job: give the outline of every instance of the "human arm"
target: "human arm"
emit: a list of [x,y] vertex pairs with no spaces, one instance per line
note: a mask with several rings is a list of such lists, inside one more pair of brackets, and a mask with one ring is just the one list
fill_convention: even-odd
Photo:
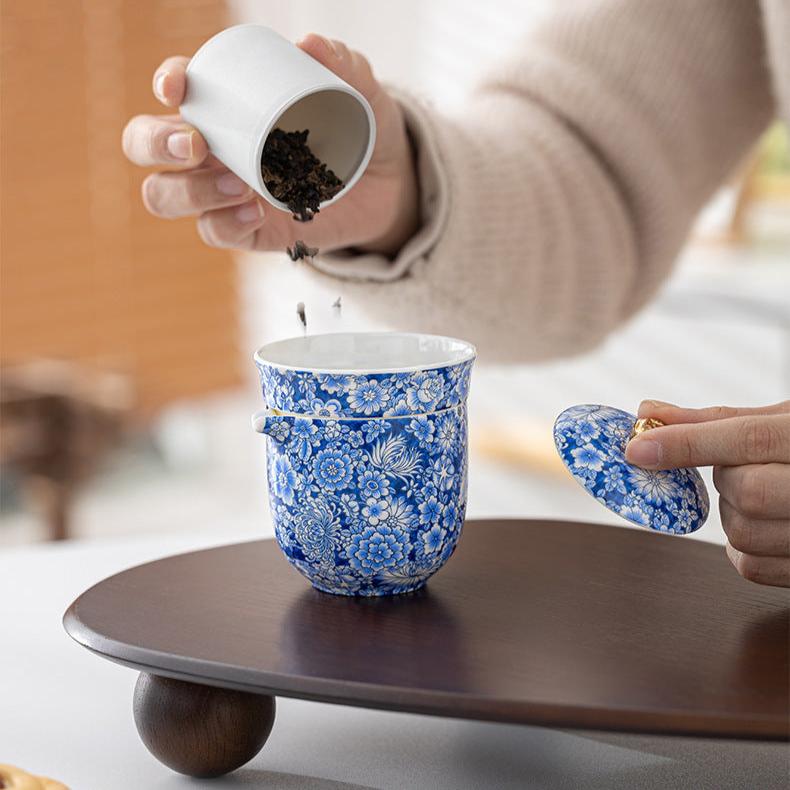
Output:
[[[753,0],[735,3],[718,0],[605,0],[559,12],[524,39],[520,49],[488,76],[463,105],[452,111],[434,110],[406,93],[386,92],[386,106],[405,121],[402,138],[385,172],[417,179],[385,193],[371,169],[348,196],[320,214],[309,229],[292,224],[288,215],[271,210],[244,228],[225,210],[190,206],[208,243],[247,249],[283,249],[289,236],[269,231],[284,227],[325,251],[312,263],[319,272],[343,280],[344,301],[359,304],[388,326],[460,335],[475,342],[485,360],[530,361],[577,353],[593,347],[642,307],[664,282],[700,208],[748,150],[773,114],[759,9]],[[377,223],[368,212],[380,203],[387,221]],[[359,72],[345,75],[360,88]],[[387,152],[385,133],[376,145]],[[132,138],[144,139],[139,126]]]

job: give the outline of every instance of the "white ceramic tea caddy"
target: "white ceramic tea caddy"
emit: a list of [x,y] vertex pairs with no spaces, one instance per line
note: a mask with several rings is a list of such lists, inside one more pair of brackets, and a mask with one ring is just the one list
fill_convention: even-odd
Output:
[[270,132],[277,126],[285,131],[309,130],[308,144],[312,152],[344,182],[345,186],[332,198],[322,203],[322,207],[332,204],[350,190],[365,171],[374,149],[376,133],[375,117],[369,103],[358,91],[276,32],[264,26],[246,24],[225,29],[204,43],[192,58],[187,68],[187,93],[180,110],[182,117],[203,135],[212,154],[275,207],[288,212],[288,207],[269,192],[261,174],[261,159],[265,142]]

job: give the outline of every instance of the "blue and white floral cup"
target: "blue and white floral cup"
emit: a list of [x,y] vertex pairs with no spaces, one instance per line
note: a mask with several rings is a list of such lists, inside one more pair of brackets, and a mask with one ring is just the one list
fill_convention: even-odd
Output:
[[267,435],[267,463],[270,503],[277,540],[289,561],[321,591],[342,595],[377,596],[416,591],[445,563],[455,549],[465,517],[467,490],[467,394],[476,349],[466,342],[438,336],[401,333],[339,333],[295,338],[266,345],[255,354],[266,408],[253,416],[254,429]]

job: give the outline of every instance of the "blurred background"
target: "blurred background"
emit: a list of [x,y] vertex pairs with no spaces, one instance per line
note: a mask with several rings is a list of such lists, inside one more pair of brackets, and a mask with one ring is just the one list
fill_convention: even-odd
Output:
[[[234,0],[2,0],[0,259],[0,463],[0,547],[58,539],[100,540],[177,533],[214,541],[272,535],[265,496],[264,441],[250,430],[249,415],[261,405],[251,355],[264,342],[300,333],[294,305],[306,302],[312,331],[380,329],[359,306],[345,300],[341,319],[330,307],[343,287],[326,279],[314,283],[282,253],[236,255],[203,247],[190,220],[167,222],[146,215],[138,194],[145,172],[128,165],[120,150],[120,133],[130,115],[161,110],[150,93],[152,72],[167,54],[190,54],[218,29],[243,20],[268,24],[291,39],[313,30],[341,39],[368,54],[379,76],[430,98],[438,106],[458,103],[482,71],[552,9],[549,0],[363,2],[359,0]],[[572,403],[596,402],[634,410],[644,396],[690,405],[758,405],[786,398],[790,389],[790,159],[786,129],[777,123],[705,210],[672,278],[654,304],[592,355],[538,366],[475,369],[471,402],[470,515],[537,516],[623,523],[591,499],[563,470],[553,448],[550,429],[557,413]],[[699,538],[724,543],[716,512]]]

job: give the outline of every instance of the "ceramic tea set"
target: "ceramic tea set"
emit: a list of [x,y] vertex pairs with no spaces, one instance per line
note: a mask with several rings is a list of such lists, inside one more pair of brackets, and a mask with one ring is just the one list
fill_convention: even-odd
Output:
[[[254,429],[267,436],[269,493],[276,538],[287,558],[319,591],[352,596],[376,596],[417,591],[452,556],[465,518],[467,494],[467,397],[475,350],[468,342],[444,337],[393,332],[312,335],[264,345],[255,355],[266,408],[253,416]],[[360,93],[269,28],[243,24],[220,32],[200,48],[187,67],[188,88],[181,115],[201,132],[213,154],[275,207],[289,210],[266,189],[260,167],[263,146],[274,125],[284,130],[310,128],[312,152],[339,176],[346,186],[322,207],[342,198],[363,174],[375,144],[375,118],[368,103]],[[566,409],[555,422],[554,437],[559,454],[572,475],[605,506],[635,524],[668,533],[685,534],[700,528],[707,516],[710,502],[697,470],[647,471],[627,464],[624,449],[637,423],[636,416],[609,407],[585,405]]]
[[466,511],[467,481],[467,395],[475,348],[466,342],[437,336],[399,333],[354,333],[306,336],[265,345],[255,356],[267,408],[253,416],[254,429],[268,436],[267,463],[270,501],[276,537],[288,560],[320,590],[348,595],[382,595],[415,591],[446,562],[457,544]]
[[[372,596],[405,593],[419,589],[449,559],[460,537],[467,502],[467,397],[476,349],[467,342],[444,337],[393,332],[312,335],[264,345],[255,355],[266,408],[253,415],[253,427],[268,438],[268,486],[276,539],[289,561],[321,591],[343,595]],[[586,405],[569,408],[557,418],[554,430],[555,444],[570,473],[602,504],[635,524],[665,533],[686,534],[702,527],[709,510],[707,491],[697,469],[654,471],[631,466],[625,459],[625,447],[638,421],[635,416],[610,407]]]

